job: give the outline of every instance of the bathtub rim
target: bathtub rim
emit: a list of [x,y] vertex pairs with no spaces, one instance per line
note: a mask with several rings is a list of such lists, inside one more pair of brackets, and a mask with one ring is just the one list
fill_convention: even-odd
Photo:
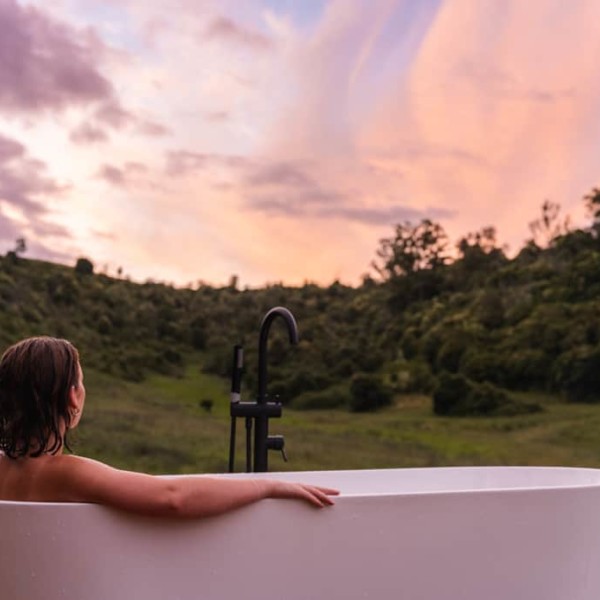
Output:
[[[396,473],[402,471],[422,472],[429,471],[442,471],[446,473],[465,471],[472,473],[487,471],[488,472],[498,472],[519,471],[523,473],[527,471],[544,472],[565,472],[595,475],[598,481],[591,483],[570,483],[563,485],[547,485],[531,486],[523,485],[507,487],[487,487],[477,488],[465,486],[459,489],[448,489],[378,492],[356,492],[340,493],[339,498],[399,497],[409,497],[441,495],[505,493],[528,492],[545,492],[561,490],[569,491],[600,488],[600,468],[584,467],[542,466],[511,466],[499,465],[497,466],[455,466],[433,467],[404,467],[380,469],[313,471],[287,471],[252,474],[245,473],[221,474],[226,476],[257,477],[276,477],[290,475],[308,475],[328,473],[332,475],[354,473]],[[293,480],[300,481],[300,477]]]
[[[275,471],[264,473],[219,473],[173,474],[157,475],[166,478],[181,478],[197,476],[235,478],[266,478],[287,479],[291,476],[293,481],[301,481],[304,474],[309,481],[311,475],[315,474],[321,477],[325,474],[378,473],[376,474],[395,473],[403,471],[442,471],[446,473],[464,471],[475,473],[479,471],[496,472],[520,471],[553,472],[575,472],[593,474],[599,479],[595,483],[570,483],[563,485],[550,485],[530,486],[522,485],[511,487],[493,487],[475,488],[466,486],[459,489],[449,489],[373,492],[366,491],[342,492],[335,499],[344,501],[354,499],[402,497],[407,498],[429,497],[436,496],[443,497],[469,494],[474,495],[540,493],[563,493],[586,490],[600,490],[600,469],[588,467],[540,466],[448,466],[446,467],[407,467],[376,469],[361,469],[310,471]],[[111,507],[96,503],[72,502],[20,501],[0,499],[0,508],[4,506],[35,507],[59,507],[66,506],[79,507],[94,506],[115,510]]]

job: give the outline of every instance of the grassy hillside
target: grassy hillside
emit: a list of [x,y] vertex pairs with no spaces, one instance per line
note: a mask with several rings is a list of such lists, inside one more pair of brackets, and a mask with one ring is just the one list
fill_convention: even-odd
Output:
[[[397,398],[394,405],[376,413],[360,414],[337,410],[309,412],[286,408],[281,419],[271,421],[271,432],[285,434],[290,462],[284,463],[276,452],[270,455],[270,470],[305,470],[468,465],[552,465],[600,467],[600,411],[595,405],[562,403],[551,397],[535,397],[546,408],[542,413],[517,417],[484,417],[460,419],[433,416],[430,398],[422,395],[406,395]],[[195,365],[189,367],[181,380],[157,374],[140,383],[126,382],[86,368],[87,402],[82,426],[74,435],[75,452],[125,468],[144,470],[155,473],[222,472],[227,469],[229,425],[227,388],[222,381],[202,374]],[[243,426],[240,421],[238,428],[237,470],[244,470]],[[210,415],[198,405],[207,396],[214,400],[214,408]]]

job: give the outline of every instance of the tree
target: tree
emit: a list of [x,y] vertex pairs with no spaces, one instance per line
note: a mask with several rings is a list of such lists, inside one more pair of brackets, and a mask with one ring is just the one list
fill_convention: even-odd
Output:
[[424,270],[432,269],[445,265],[449,258],[447,254],[448,238],[442,226],[427,219],[423,219],[419,224],[415,225],[407,221],[396,226],[394,237],[380,239],[380,246],[376,253],[380,260],[372,261],[372,266],[384,280],[390,280]]
[[76,263],[75,268],[75,273],[79,275],[92,275],[94,271],[94,265],[89,259],[85,258],[79,258]]
[[27,248],[26,246],[26,242],[25,238],[18,238],[16,241],[16,245],[14,251],[16,255],[25,253]]
[[233,291],[238,291],[239,287],[239,276],[234,274],[230,276],[229,282],[227,287]]
[[600,223],[600,188],[593,188],[590,193],[587,194],[584,199],[589,216],[593,219],[595,223]]
[[454,289],[468,289],[481,286],[485,284],[493,272],[503,266],[507,261],[504,249],[497,244],[496,229],[492,226],[487,226],[478,231],[469,233],[458,241],[456,246],[459,253],[459,259],[451,266],[450,279],[453,283]]
[[19,255],[25,253],[27,248],[26,247],[26,243],[25,238],[18,238],[15,243],[15,246],[14,250],[8,251],[6,255],[10,262],[14,264],[18,262]]
[[542,212],[541,217],[531,222],[529,227],[533,237],[533,241],[539,248],[547,248],[559,237],[566,234],[570,231],[570,219],[568,215],[561,221],[559,218],[561,208],[560,205],[549,200],[545,200],[542,205],[541,210]]
[[469,233],[458,241],[457,247],[462,257],[464,258],[471,252],[476,250],[479,253],[488,254],[497,249],[496,230],[494,226],[487,226],[476,232]]

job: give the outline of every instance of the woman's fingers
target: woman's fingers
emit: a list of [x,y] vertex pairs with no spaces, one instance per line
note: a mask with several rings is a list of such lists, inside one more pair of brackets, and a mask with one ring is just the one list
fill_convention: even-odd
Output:
[[332,495],[339,495],[339,490],[333,488],[329,488],[320,486],[312,486],[329,496]]
[[291,498],[300,499],[308,502],[317,507],[323,507],[333,505],[334,501],[331,497],[339,494],[339,490],[306,484],[277,481],[272,480],[271,484],[273,487],[272,497],[285,498]]
[[307,500],[316,506],[321,507],[333,505],[334,502],[331,496],[340,494],[338,490],[303,484],[299,484],[308,495],[306,496]]

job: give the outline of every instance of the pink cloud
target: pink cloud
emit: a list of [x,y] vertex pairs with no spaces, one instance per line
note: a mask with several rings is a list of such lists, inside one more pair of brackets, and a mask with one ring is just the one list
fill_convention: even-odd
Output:
[[70,233],[63,225],[49,221],[48,201],[62,196],[66,188],[60,185],[53,179],[46,175],[46,166],[44,162],[29,156],[24,146],[19,142],[0,134],[0,239],[5,245],[13,242],[16,237],[26,237],[30,240],[30,233],[34,238],[32,247],[39,251],[36,255],[41,258],[60,259],[63,255],[47,246],[43,240],[49,237],[70,238]]
[[0,5],[0,57],[0,107],[6,111],[21,112],[52,110],[62,110],[70,105],[81,105],[109,98],[113,95],[112,85],[97,69],[97,55],[102,52],[102,43],[90,30],[80,31],[54,20],[45,13],[33,7],[22,6],[14,0],[1,0]]
[[145,174],[148,170],[148,169],[145,165],[138,162],[127,162],[122,167],[118,167],[108,164],[103,164],[98,172],[97,177],[104,180],[110,184],[117,187],[126,187],[137,182],[137,176]]
[[41,161],[28,156],[24,146],[15,140],[0,135],[0,200],[14,206],[30,217],[34,218],[46,212],[44,204],[38,197],[59,195],[66,189],[54,180],[45,175],[46,165]]
[[251,30],[238,24],[231,18],[221,16],[212,20],[206,28],[205,36],[209,39],[216,39],[235,43],[250,48],[263,51],[270,50],[273,46],[273,41],[265,35]]
[[170,129],[166,126],[157,122],[146,120],[141,119],[137,118],[137,125],[136,129],[140,134],[151,137],[161,137],[166,136],[170,134]]
[[69,137],[71,141],[77,144],[90,144],[102,142],[106,142],[109,138],[109,137],[105,130],[100,127],[92,125],[91,123],[85,122],[74,129],[71,132]]

